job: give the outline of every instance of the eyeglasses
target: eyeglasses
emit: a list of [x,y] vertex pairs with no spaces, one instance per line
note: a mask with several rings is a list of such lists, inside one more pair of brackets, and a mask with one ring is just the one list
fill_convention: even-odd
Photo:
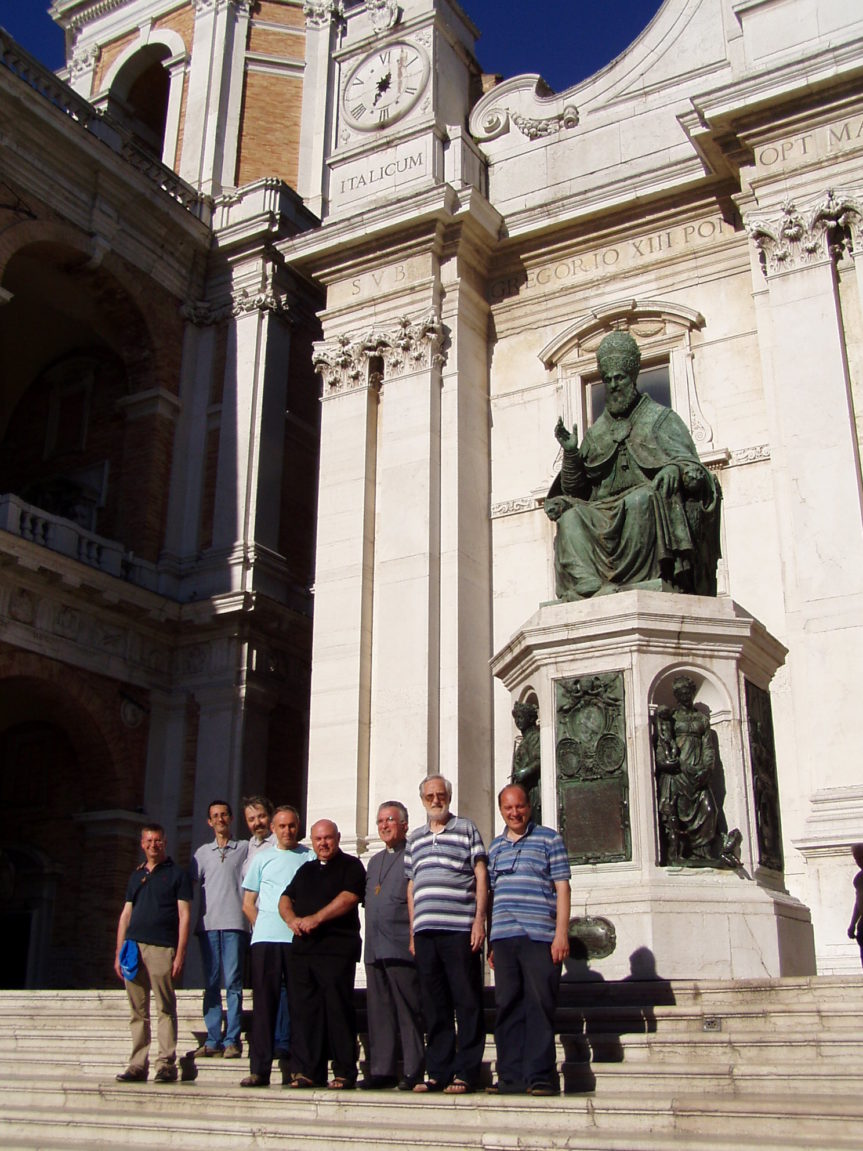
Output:
[[377,825],[380,826],[383,824],[398,823],[402,821],[397,817],[388,816],[390,817],[383,817],[377,819]]
[[437,792],[426,792],[423,796],[423,801],[442,800],[446,801],[448,798],[446,791],[439,791]]

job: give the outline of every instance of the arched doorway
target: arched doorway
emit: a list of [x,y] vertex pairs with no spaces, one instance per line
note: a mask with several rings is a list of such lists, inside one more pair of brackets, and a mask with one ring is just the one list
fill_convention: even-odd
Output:
[[[95,987],[112,985],[113,936],[127,878],[137,861],[135,800],[141,781],[127,778],[110,739],[100,728],[97,715],[81,706],[81,690],[67,691],[59,670],[55,680],[13,675],[0,681],[0,804],[4,817],[0,833],[0,924],[7,956],[0,970],[0,987]],[[75,672],[76,682],[86,678],[86,673]]]

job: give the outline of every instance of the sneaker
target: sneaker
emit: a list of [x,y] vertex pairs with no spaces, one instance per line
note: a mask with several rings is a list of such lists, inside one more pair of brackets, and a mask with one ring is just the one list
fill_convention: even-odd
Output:
[[223,1049],[221,1053],[225,1059],[231,1059],[240,1058],[242,1053],[240,1047],[235,1044],[228,1044]]
[[154,1077],[154,1081],[158,1083],[175,1083],[178,1078],[178,1072],[176,1067],[171,1067],[165,1066],[158,1069]]

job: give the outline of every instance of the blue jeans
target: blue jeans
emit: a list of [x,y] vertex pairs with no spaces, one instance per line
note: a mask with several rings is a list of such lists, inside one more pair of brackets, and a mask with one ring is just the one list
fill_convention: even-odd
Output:
[[240,1045],[244,958],[249,936],[245,931],[233,930],[200,932],[198,936],[201,951],[205,982],[203,1001],[203,1017],[207,1029],[206,1046],[219,1049],[222,1045],[222,1012],[221,983],[223,974],[226,991],[227,1009],[226,1030],[224,1040],[225,1045]]

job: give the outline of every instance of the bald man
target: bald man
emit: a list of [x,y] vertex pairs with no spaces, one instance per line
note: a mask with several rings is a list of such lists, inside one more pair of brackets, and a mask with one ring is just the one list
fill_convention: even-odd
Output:
[[[310,836],[316,858],[301,867],[286,888],[279,902],[279,912],[293,934],[288,973],[289,1006],[293,1029],[292,1050],[294,1069],[290,1086],[296,1089],[324,1086],[334,1089],[352,1089],[357,1079],[357,1033],[353,999],[356,964],[361,955],[359,909],[365,893],[365,868],[357,858],[341,852],[339,827],[324,818],[313,825]],[[332,1078],[327,1082],[327,1058],[332,1059]]]

